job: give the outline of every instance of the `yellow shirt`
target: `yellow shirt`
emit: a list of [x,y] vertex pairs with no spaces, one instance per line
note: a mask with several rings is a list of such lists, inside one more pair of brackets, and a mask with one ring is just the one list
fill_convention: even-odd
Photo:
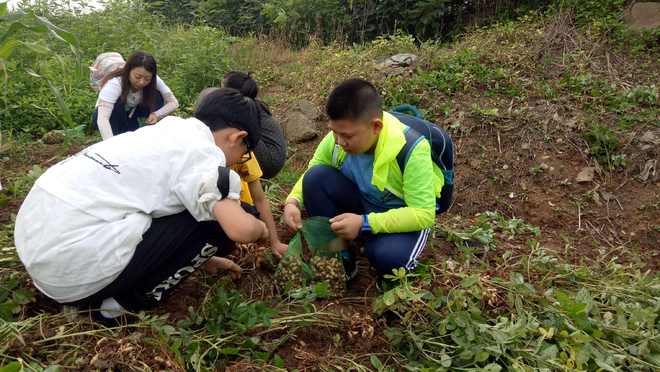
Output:
[[251,205],[254,205],[254,203],[249,190],[249,184],[259,179],[264,175],[257,160],[254,154],[255,153],[251,153],[251,159],[244,163],[234,165],[230,168],[237,172],[241,177],[242,184],[241,197],[241,201],[242,201]]

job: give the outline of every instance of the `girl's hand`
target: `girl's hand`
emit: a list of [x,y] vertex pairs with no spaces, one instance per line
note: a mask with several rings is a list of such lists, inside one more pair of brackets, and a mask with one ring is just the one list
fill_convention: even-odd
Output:
[[155,124],[159,121],[157,116],[155,113],[151,113],[146,120],[145,123],[150,125]]

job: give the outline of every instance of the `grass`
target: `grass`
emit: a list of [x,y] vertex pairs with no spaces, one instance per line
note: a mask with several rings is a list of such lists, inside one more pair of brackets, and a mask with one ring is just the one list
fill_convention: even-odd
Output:
[[[650,371],[660,369],[660,279],[644,247],[652,246],[659,227],[652,223],[658,209],[657,195],[631,177],[644,155],[626,141],[637,133],[657,128],[658,103],[656,49],[646,48],[646,54],[610,45],[600,34],[563,22],[560,16],[531,15],[514,22],[476,30],[451,45],[418,42],[401,33],[358,46],[316,45],[295,52],[277,41],[260,38],[223,39],[221,31],[213,30],[203,37],[218,39],[199,52],[191,42],[184,50],[183,69],[175,69],[174,45],[195,39],[206,29],[174,28],[161,59],[169,81],[185,95],[184,104],[192,102],[197,88],[213,82],[226,69],[252,70],[267,103],[279,119],[295,100],[305,99],[320,107],[334,85],[349,76],[361,76],[377,83],[388,106],[403,103],[418,104],[428,118],[450,129],[455,141],[458,163],[457,202],[447,216],[440,217],[424,260],[413,273],[393,272],[389,289],[377,293],[372,274],[361,260],[362,284],[356,284],[347,297],[332,301],[282,297],[273,284],[272,273],[254,267],[254,245],[237,257],[246,272],[240,283],[199,274],[166,305],[171,307],[138,314],[137,323],[108,329],[90,321],[85,314],[63,313],[34,289],[13,248],[12,215],[39,174],[57,158],[77,150],[81,134],[71,132],[71,143],[53,147],[35,143],[29,131],[15,131],[0,151],[2,174],[0,241],[0,371],[60,369],[206,370],[228,368],[240,370],[282,370],[289,369],[412,371],[473,370],[498,371],[573,370]],[[262,181],[276,213],[311,155],[311,144],[291,146],[286,167],[275,179]],[[420,56],[418,66],[392,76],[375,68],[373,63],[395,52],[411,52]],[[600,161],[605,175],[598,185],[574,185],[575,170]],[[86,33],[85,45],[92,47],[97,36],[88,18],[79,24],[70,19],[69,27]],[[72,117],[86,117],[89,104],[74,104]],[[605,190],[615,196],[596,205],[589,201]],[[73,78],[66,83],[74,93],[87,83]],[[24,95],[16,106],[49,98]],[[21,79],[16,93],[36,83]],[[209,72],[186,83],[199,68]],[[564,40],[549,36],[560,34],[572,36]],[[93,99],[87,93],[72,101]],[[113,43],[126,38],[112,34]],[[171,310],[181,304],[184,311]]]

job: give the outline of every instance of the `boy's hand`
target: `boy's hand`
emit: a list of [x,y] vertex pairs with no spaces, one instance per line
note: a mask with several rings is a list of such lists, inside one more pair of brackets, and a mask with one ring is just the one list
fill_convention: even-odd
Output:
[[362,227],[362,216],[357,214],[349,213],[345,213],[334,217],[329,220],[331,224],[331,229],[340,237],[347,240],[351,240],[355,239],[358,235]]
[[273,253],[276,257],[281,258],[286,253],[288,249],[288,245],[285,244],[281,242],[277,242],[271,245],[271,249]]
[[298,207],[297,202],[287,201],[284,207],[283,218],[285,223],[291,230],[296,231],[302,228],[302,221],[300,208]]

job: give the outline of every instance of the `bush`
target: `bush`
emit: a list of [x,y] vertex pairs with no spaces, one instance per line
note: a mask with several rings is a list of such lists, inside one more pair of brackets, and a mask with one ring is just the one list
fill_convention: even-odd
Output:
[[[78,47],[72,50],[64,43],[52,43],[52,48],[57,54],[45,58],[32,50],[24,49],[17,52],[13,61],[6,66],[11,77],[0,102],[0,123],[4,131],[25,133],[37,138],[51,129],[71,128],[83,124],[90,124],[97,94],[89,88],[89,66],[99,53],[116,50],[126,57],[136,50],[143,50],[154,55],[158,63],[159,74],[173,91],[181,105],[180,112],[189,113],[199,92],[205,87],[217,85],[219,80],[231,67],[226,53],[231,41],[222,30],[205,26],[178,26],[165,24],[161,17],[149,13],[138,3],[118,1],[110,4],[101,12],[82,14],[64,12],[59,8],[44,8],[43,4],[29,11],[41,13],[76,36],[79,41]],[[58,98],[65,104],[59,106]],[[48,43],[44,35],[40,37]]]

